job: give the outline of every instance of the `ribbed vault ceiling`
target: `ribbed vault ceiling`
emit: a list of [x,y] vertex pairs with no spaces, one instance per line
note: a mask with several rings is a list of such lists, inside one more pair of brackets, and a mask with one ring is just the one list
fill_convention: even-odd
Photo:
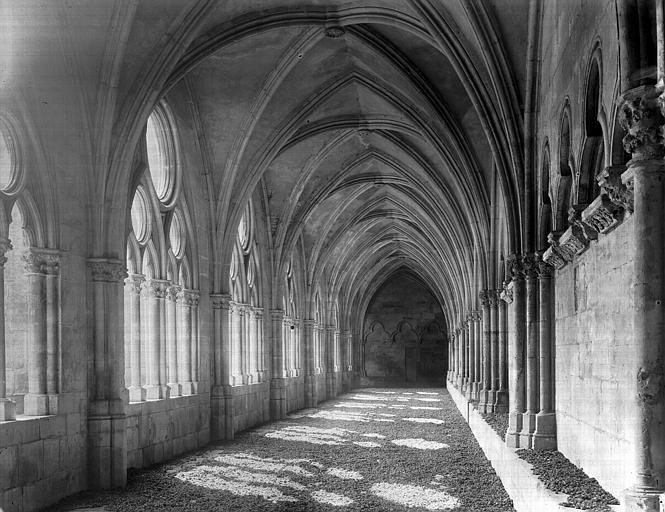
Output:
[[[524,34],[515,31],[510,38],[497,42],[501,28],[526,17],[526,5],[511,1],[511,10],[495,10],[489,2],[397,2],[316,2],[306,7],[298,2],[221,2],[209,15],[167,82],[173,96],[182,91],[198,106],[199,130],[213,172],[214,218],[221,247],[229,247],[247,199],[259,193],[268,215],[276,276],[297,248],[304,249],[307,283],[324,282],[330,297],[340,297],[351,311],[362,312],[383,281],[400,270],[407,270],[429,285],[450,319],[471,300],[467,295],[485,273],[483,256],[490,251],[493,187],[498,187],[500,204],[514,204],[516,165],[521,156],[510,126],[519,122],[518,82],[522,74]],[[518,218],[518,206],[500,215]]]

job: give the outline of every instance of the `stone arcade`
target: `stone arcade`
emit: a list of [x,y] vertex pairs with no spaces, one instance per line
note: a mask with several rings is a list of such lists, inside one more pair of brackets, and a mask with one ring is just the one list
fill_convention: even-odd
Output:
[[1,510],[32,511],[82,490],[124,486],[129,468],[143,468],[363,385],[448,382],[483,412],[509,412],[508,446],[538,450],[556,448],[621,500],[624,511],[656,511],[665,486],[665,214],[665,101],[665,25],[663,0],[356,0],[186,0],[0,0],[0,490]]

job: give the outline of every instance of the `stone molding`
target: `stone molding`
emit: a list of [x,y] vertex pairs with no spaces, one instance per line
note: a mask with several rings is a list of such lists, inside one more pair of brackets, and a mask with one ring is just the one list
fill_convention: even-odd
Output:
[[99,258],[90,258],[88,261],[88,265],[91,271],[93,282],[114,282],[119,283],[124,282],[128,275],[128,273],[124,265],[120,260]]
[[147,293],[151,296],[155,298],[162,299],[166,297],[167,291],[170,285],[169,281],[154,279],[150,279],[147,283]]
[[213,309],[222,309],[229,310],[230,308],[231,295],[227,294],[210,294],[211,301]]
[[2,267],[6,264],[7,260],[6,253],[13,249],[11,242],[8,238],[0,237],[0,267]]
[[622,180],[622,175],[627,169],[623,164],[618,166],[607,166],[596,178],[598,183],[602,191],[609,201],[614,204],[617,211],[615,215],[618,220],[622,220],[624,211],[631,215],[634,207],[632,181],[625,184]]
[[663,137],[663,128],[665,121],[659,100],[660,93],[659,89],[653,86],[640,86],[623,94],[619,108],[619,124],[627,133],[623,139],[623,144],[626,151],[631,154],[633,160],[651,160],[662,159],[665,155],[665,141]]
[[129,274],[125,281],[126,285],[130,287],[130,291],[137,295],[141,294],[142,287],[146,280],[145,276],[142,274]]
[[30,248],[28,253],[23,256],[26,273],[31,274],[56,275],[59,273],[59,253],[56,251],[48,249],[36,248]]
[[608,194],[601,194],[582,212],[581,216],[584,223],[591,226],[600,234],[606,234],[616,227],[621,221],[623,210],[619,205],[609,199]]
[[176,302],[178,294],[182,291],[182,285],[171,284],[167,286],[166,293],[166,299],[172,302]]

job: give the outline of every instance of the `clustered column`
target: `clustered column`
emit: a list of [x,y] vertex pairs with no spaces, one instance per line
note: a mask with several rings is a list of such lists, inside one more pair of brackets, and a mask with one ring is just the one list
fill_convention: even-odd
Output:
[[56,251],[32,248],[25,258],[25,266],[28,282],[28,392],[25,397],[24,411],[29,415],[57,414],[58,372],[58,356],[59,348],[58,331],[59,289],[58,285],[59,265],[59,257]]
[[5,328],[4,288],[4,266],[7,261],[5,254],[12,248],[10,241],[5,238],[0,238],[0,421],[16,420],[16,409],[15,402],[7,397],[6,376],[6,351]]

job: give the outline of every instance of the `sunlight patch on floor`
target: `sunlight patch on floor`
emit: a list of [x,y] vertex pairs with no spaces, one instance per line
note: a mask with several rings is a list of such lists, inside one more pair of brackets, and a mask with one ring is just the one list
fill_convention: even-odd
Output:
[[312,498],[316,501],[320,503],[325,504],[336,506],[347,506],[353,503],[352,499],[342,495],[322,490],[318,490],[311,493]]
[[404,421],[407,421],[417,423],[427,423],[440,425],[445,423],[444,421],[439,419],[433,418],[403,418]]
[[436,450],[449,447],[449,445],[432,441],[425,440],[421,438],[410,438],[406,439],[400,439],[392,440],[391,442],[399,446],[404,446],[406,447],[424,450]]
[[439,510],[451,510],[459,507],[460,503],[458,499],[444,492],[414,485],[383,483],[373,484],[371,490],[373,494],[386,500],[411,508],[417,507],[432,511]]
[[357,471],[346,470],[339,468],[330,468],[325,472],[328,474],[336,477],[340,479],[349,480],[362,480],[363,476]]

